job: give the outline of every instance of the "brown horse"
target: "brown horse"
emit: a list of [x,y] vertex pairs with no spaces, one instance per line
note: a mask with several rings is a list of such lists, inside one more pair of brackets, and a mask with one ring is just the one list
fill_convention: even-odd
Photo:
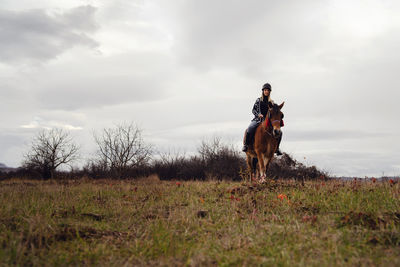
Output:
[[[251,144],[246,152],[248,169],[252,175],[256,176],[260,176],[260,182],[265,182],[266,174],[269,165],[273,157],[278,145],[278,139],[281,134],[281,130],[280,130],[283,114],[281,110],[284,104],[284,102],[280,105],[274,104],[269,106],[267,117],[257,128],[255,134],[254,140],[254,144]],[[256,163],[258,159],[258,165]]]

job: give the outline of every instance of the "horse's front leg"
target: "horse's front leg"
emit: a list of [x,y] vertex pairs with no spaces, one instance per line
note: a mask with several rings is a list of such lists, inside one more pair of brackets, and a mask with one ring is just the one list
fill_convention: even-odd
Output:
[[271,161],[271,158],[265,158],[264,161],[265,177],[267,172],[268,171],[269,165]]
[[260,152],[258,155],[258,165],[259,169],[260,179],[259,181],[262,183],[265,182],[266,174],[265,170],[264,157]]
[[269,166],[270,163],[272,158],[270,157],[263,156],[263,169],[262,167],[263,173],[261,179],[261,183],[266,182],[266,177],[268,176],[266,176]]

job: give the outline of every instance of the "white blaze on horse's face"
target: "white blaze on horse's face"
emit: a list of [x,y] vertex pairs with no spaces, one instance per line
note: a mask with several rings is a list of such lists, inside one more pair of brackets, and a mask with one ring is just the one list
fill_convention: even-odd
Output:
[[278,123],[276,123],[272,124],[273,128],[273,136],[275,137],[280,135],[281,133],[280,125],[280,121],[279,119]]

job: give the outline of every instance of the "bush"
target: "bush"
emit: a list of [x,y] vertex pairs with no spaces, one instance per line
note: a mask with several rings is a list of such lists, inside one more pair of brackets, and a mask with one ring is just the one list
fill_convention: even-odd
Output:
[[162,155],[161,159],[154,161],[154,171],[161,179],[166,180],[176,179],[179,180],[210,180],[215,179],[220,180],[224,179],[231,180],[240,180],[240,170],[245,168],[245,160],[243,156],[231,146],[222,143],[220,138],[215,138],[210,141],[203,141],[198,150],[198,155],[187,157],[179,154],[175,155],[167,154]]
[[283,179],[287,178],[288,179],[304,179],[311,180],[323,178],[324,179],[328,178],[327,173],[320,170],[318,170],[316,166],[312,166],[308,167],[301,163],[295,160],[287,153],[283,153],[283,154],[280,158],[274,157],[269,167],[267,174],[270,177]]

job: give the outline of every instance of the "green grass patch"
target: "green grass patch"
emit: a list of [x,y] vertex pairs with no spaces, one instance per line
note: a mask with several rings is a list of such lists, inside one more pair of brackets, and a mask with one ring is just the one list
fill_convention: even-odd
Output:
[[293,180],[281,181],[269,181],[265,184],[253,184],[234,182],[179,182],[145,179],[140,181],[88,180],[58,181],[34,181],[12,180],[0,182],[0,265],[45,265],[162,265],[172,266],[197,265],[328,266],[378,265],[391,266],[400,266],[400,186],[387,183],[327,181],[299,183]]

